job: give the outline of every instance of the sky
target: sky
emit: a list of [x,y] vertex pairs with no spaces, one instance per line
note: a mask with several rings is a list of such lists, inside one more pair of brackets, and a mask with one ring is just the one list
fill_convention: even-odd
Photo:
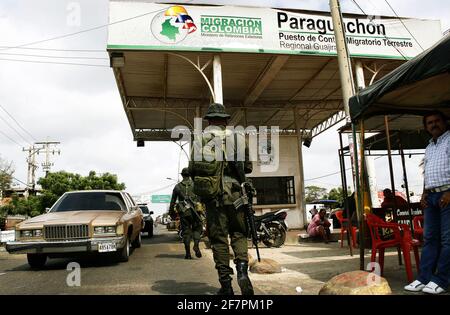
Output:
[[[170,194],[179,169],[187,164],[187,160],[176,144],[167,142],[147,142],[145,148],[137,148],[125,115],[112,71],[106,54],[107,27],[100,27],[95,30],[64,38],[40,42],[44,40],[108,24],[108,0],[82,0],[78,1],[60,0],[1,0],[0,8],[0,106],[0,157],[15,164],[14,178],[26,183],[27,174],[26,153],[21,150],[34,141],[60,141],[61,154],[52,157],[53,171],[63,170],[87,175],[91,169],[99,173],[108,172],[118,174],[120,181],[125,183],[129,192],[133,195]],[[304,148],[304,158],[306,185],[315,185],[330,189],[341,185],[339,174],[316,179],[325,175],[336,173],[339,169],[337,153],[338,138],[335,127],[313,140],[311,148]],[[400,16],[442,20],[442,30],[450,29],[450,2],[435,0],[423,1],[389,0]],[[189,3],[206,4],[210,3],[270,7],[307,9],[329,11],[328,0],[270,1],[255,0],[237,1],[199,1]],[[384,0],[359,1],[364,11],[377,15],[393,15]],[[420,192],[421,180],[417,173],[419,158],[406,159],[412,190]],[[389,185],[386,158],[375,160],[379,189]],[[26,47],[52,49],[94,50],[90,52],[72,52],[26,49],[8,49],[4,48],[33,42],[37,43]],[[97,66],[67,65],[23,62],[23,60],[34,61],[56,61],[88,64]],[[352,1],[341,1],[344,12],[360,13]],[[28,55],[43,55],[57,57],[74,56],[93,59],[73,59],[34,57]],[[401,183],[401,169],[397,158],[395,165],[397,183]],[[3,109],[7,111],[32,137],[21,130]],[[153,205],[157,213],[164,210],[167,205]],[[38,178],[43,175],[42,166],[37,171]],[[9,127],[4,120],[14,127],[22,136]],[[38,155],[38,163],[43,162],[43,157]]]

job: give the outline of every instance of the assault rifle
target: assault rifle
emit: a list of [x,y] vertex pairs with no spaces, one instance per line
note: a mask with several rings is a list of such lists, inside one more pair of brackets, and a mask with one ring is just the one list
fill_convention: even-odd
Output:
[[258,244],[258,240],[257,233],[255,225],[253,205],[253,198],[256,194],[255,190],[251,184],[247,182],[243,182],[241,185],[242,193],[242,197],[236,200],[234,203],[235,210],[241,207],[244,207],[244,211],[251,236],[253,245],[254,245],[256,250],[258,261],[259,262],[261,261],[259,251]]
[[191,211],[194,215],[199,221],[199,222],[203,223],[203,221],[201,217],[199,215],[196,210],[194,201],[190,198],[192,197],[185,196],[184,200],[185,201],[181,202],[182,207],[188,211]]

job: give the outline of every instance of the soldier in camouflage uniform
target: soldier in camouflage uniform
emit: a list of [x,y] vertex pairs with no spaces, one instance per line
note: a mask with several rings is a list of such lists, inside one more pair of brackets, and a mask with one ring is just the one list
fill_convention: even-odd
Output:
[[[247,241],[248,229],[244,212],[242,208],[236,209],[232,203],[241,197],[241,188],[240,184],[246,180],[245,175],[252,172],[252,164],[249,160],[248,147],[245,143],[245,135],[239,133],[237,136],[242,138],[236,142],[245,145],[245,161],[241,162],[226,160],[224,166],[221,191],[218,196],[212,199],[205,198],[201,198],[206,207],[206,216],[208,236],[210,241],[216,268],[218,272],[221,288],[218,293],[220,295],[234,295],[231,283],[233,270],[230,266],[229,237],[234,254],[237,274],[237,279],[243,295],[253,295],[254,291],[250,280],[248,276],[248,246]],[[218,126],[226,134],[225,127],[230,116],[226,113],[223,105],[214,103],[209,106],[208,111],[204,118],[209,121],[209,125]],[[195,169],[191,160],[190,167],[191,177],[194,179],[196,174],[191,172]],[[209,142],[203,138],[202,143]]]
[[[174,187],[169,208],[169,213],[173,220],[178,212],[182,231],[183,244],[184,243],[186,252],[185,259],[192,259],[190,248],[191,239],[193,239],[194,243],[193,249],[197,258],[203,257],[202,256],[199,246],[203,227],[202,223],[194,213],[195,209],[187,209],[183,204],[186,198],[190,197],[192,201],[196,202],[198,198],[193,191],[193,182],[190,178],[188,168],[184,168],[181,173],[183,180]],[[176,206],[177,210],[174,210]]]

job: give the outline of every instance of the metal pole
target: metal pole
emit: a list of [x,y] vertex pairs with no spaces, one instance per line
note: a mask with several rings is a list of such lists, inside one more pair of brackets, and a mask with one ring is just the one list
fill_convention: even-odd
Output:
[[343,147],[342,134],[343,133],[339,132],[340,146],[340,150],[338,151],[340,163],[341,175],[342,186],[344,197],[344,205],[348,220],[347,239],[348,247],[349,245],[350,256],[353,256],[352,239],[351,231],[353,230],[352,221],[350,215],[348,199],[348,193],[347,189],[345,164],[344,160],[343,151]]
[[[391,188],[394,195],[395,197],[395,185],[393,171],[393,167],[391,151],[391,145],[390,136],[389,125],[388,116],[385,115],[385,129],[387,140],[388,157],[389,165],[390,178],[391,184]],[[395,199],[394,197],[394,201],[395,203]]]
[[221,59],[220,55],[214,55],[213,62],[213,70],[214,86],[215,102],[222,104],[223,104],[223,99],[222,80],[222,76]]
[[[340,74],[340,78],[342,89],[343,99],[343,103],[347,118],[350,123],[349,100],[355,93],[355,89],[351,64],[345,34],[342,15],[340,8],[339,1],[337,0],[330,0],[329,4],[333,22]],[[355,192],[356,190],[360,196],[359,176],[356,131],[356,126],[352,123],[352,133],[353,137],[348,137],[350,149],[353,145],[353,168]],[[360,269],[364,271],[364,240],[362,240],[360,248]],[[360,223],[360,240],[364,238],[363,229],[363,219],[362,215],[363,211],[362,209],[357,209],[360,215],[357,216]],[[357,201],[360,201],[359,196]]]
[[[358,155],[358,148],[355,147],[353,153],[354,157],[355,175],[355,181],[357,206],[358,217],[359,227],[359,234],[360,256],[360,270],[365,270],[365,263],[364,259],[365,251],[365,242],[364,225],[363,206],[361,206],[362,197],[361,194],[361,190],[359,170]],[[356,139],[356,126],[352,122],[352,130],[353,138]]]
[[294,107],[293,112],[296,131],[297,137],[298,155],[299,169],[299,187],[296,198],[301,214],[300,218],[304,226],[307,224],[307,219],[305,205],[305,192],[304,173],[303,164],[302,141],[302,136],[298,127],[297,120],[297,111]]
[[399,135],[399,146],[402,164],[404,181],[406,192],[408,206],[409,220],[411,231],[413,231],[414,230],[412,220],[414,219],[412,218],[411,205],[409,192],[409,188],[407,176],[406,165],[405,161],[404,152],[402,145],[400,134]]
[[[371,200],[371,204],[377,204],[378,196],[376,180],[376,176],[373,166],[372,168],[374,162],[373,158],[369,156],[365,156],[365,161],[366,165],[371,167],[366,167],[365,171],[369,179],[368,184]],[[359,60],[355,61],[355,66],[356,82],[358,91],[366,87],[365,80],[364,71],[364,67],[363,63]]]
[[[394,196],[394,205],[393,216],[397,208],[397,205],[395,195],[395,185],[393,171],[393,167],[391,151],[391,144],[390,137],[389,122],[388,117],[389,116],[385,115],[385,130],[387,142],[388,155],[389,167],[390,178],[391,184],[391,189]],[[400,247],[397,248],[399,264],[401,265],[402,263],[402,259],[401,254]]]

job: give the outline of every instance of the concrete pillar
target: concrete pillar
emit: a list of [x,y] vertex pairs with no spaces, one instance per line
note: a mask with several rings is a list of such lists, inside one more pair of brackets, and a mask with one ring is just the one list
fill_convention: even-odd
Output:
[[297,152],[298,152],[299,174],[299,189],[296,193],[296,200],[300,210],[300,221],[304,227],[307,222],[306,212],[305,197],[305,190],[304,175],[303,164],[302,141],[302,136],[298,127],[297,115],[297,111],[294,107],[293,113],[295,125],[297,136],[297,141],[296,141],[298,149]]
[[213,72],[214,86],[215,102],[218,103],[223,104],[223,95],[222,76],[221,59],[220,55],[214,55],[213,62]]

